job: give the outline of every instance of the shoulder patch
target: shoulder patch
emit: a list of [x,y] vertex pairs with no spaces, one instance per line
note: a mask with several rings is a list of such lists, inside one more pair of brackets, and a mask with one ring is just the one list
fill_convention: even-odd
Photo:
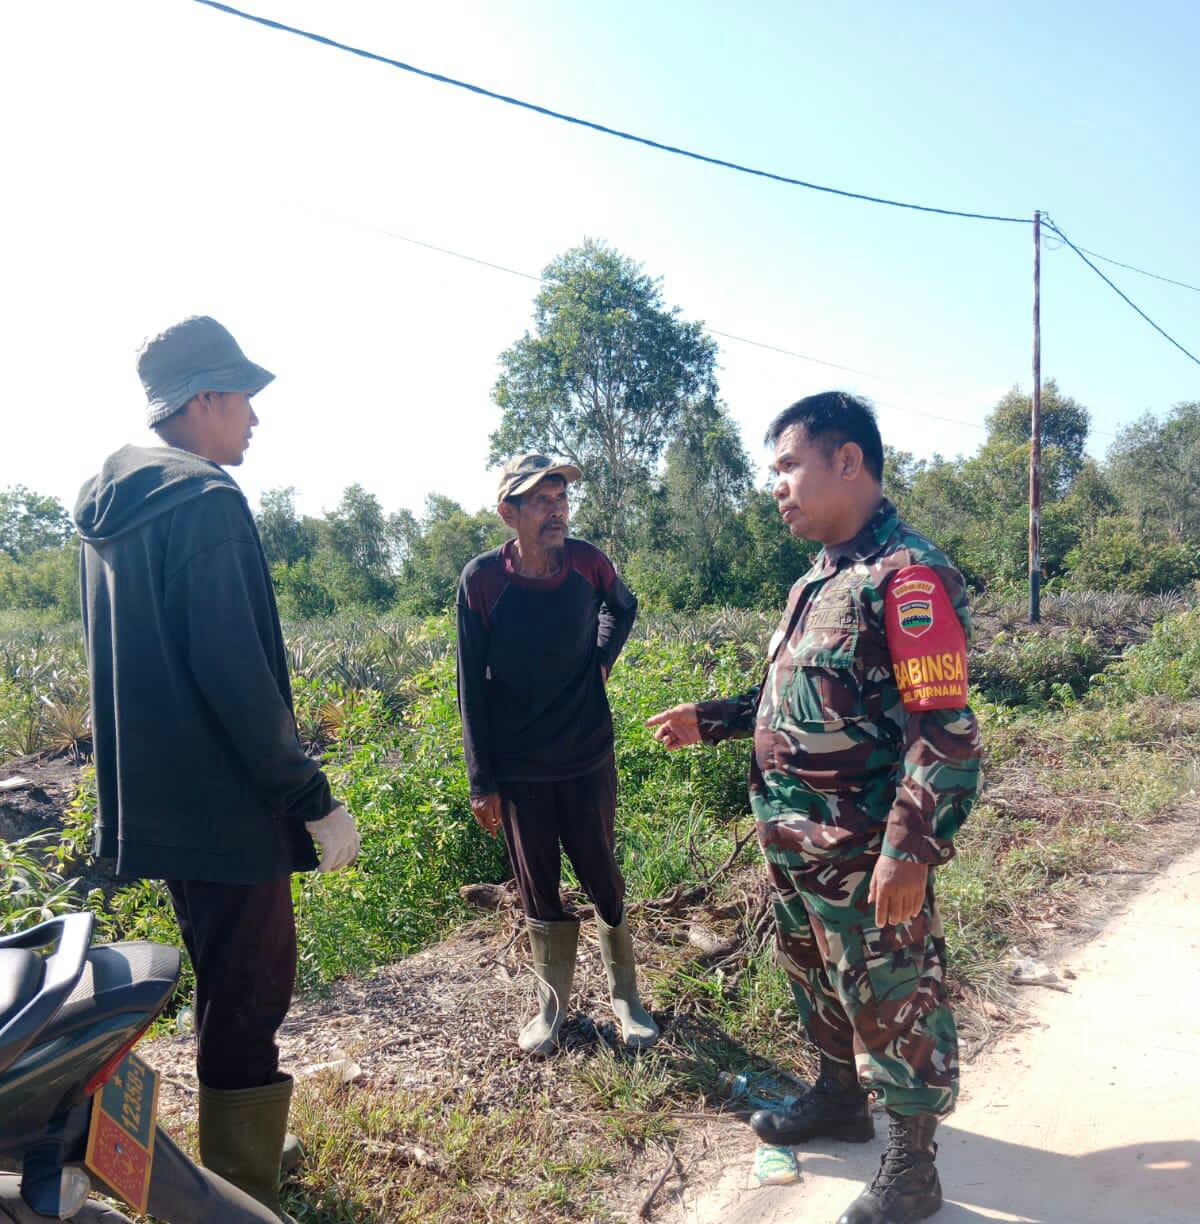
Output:
[[893,669],[903,704],[908,711],[964,708],[968,703],[967,648],[964,630],[935,571],[927,565],[910,565],[899,571],[888,587],[885,598],[886,636]]

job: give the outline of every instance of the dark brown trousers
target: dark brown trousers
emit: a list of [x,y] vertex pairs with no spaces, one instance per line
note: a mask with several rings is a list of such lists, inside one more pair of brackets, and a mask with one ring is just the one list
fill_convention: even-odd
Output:
[[274,1039],[290,1005],[295,980],[297,951],[290,877],[266,883],[247,885],[192,881],[167,881],[180,929],[195,971],[196,989],[194,1008],[198,1080],[207,1087],[219,1091],[259,1087],[275,1081],[278,1064],[278,1048]]
[[623,917],[625,884],[615,858],[614,835],[617,784],[615,766],[611,761],[599,769],[579,777],[561,781],[501,783],[502,817],[507,849],[526,917],[543,921],[563,921],[568,917],[560,896],[561,854],[564,850],[582,887],[606,925],[617,926]]

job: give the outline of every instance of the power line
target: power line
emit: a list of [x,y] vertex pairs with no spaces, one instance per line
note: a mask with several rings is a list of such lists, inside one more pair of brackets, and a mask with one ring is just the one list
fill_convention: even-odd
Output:
[[[527,280],[540,283],[540,276],[397,232],[292,201],[285,201],[290,207],[320,216],[328,220],[391,238],[422,248]],[[707,331],[714,335],[796,359],[840,370],[884,382],[899,383],[885,376],[816,357],[769,343],[707,327]],[[950,418],[933,418],[943,420]]]
[[241,10],[217,0],[193,0],[197,3],[229,15],[279,31],[289,33],[316,43],[538,114],[661,151],[737,172],[840,197],[931,214],[969,219],[1028,225],[1031,218],[964,211],[914,203],[827,186],[707,155],[562,112],[426,69],[306,30]]
[[1196,364],[1200,366],[1200,359],[1192,353],[1163,329],[1139,307],[1093,263],[1082,250],[1075,245],[1059,226],[1043,214],[1043,219],[1051,230],[1076,253],[1085,264],[1090,268],[1128,305],[1144,320],[1170,343]]
[[804,361],[878,380],[884,382],[896,382],[894,380],[878,374],[822,359],[775,345],[708,327],[707,329],[711,334],[761,349]]
[[1087,248],[1079,247],[1078,251],[1082,252],[1102,261],[1178,287],[1200,293],[1200,287],[1152,272],[1117,260],[1100,254]]
[[535,282],[541,282],[540,276],[513,268],[422,240],[398,233],[392,230],[356,220],[339,216],[320,209],[290,201],[284,201],[290,206],[299,210],[309,212],[335,222],[361,229],[494,270]]
[[[541,282],[540,276],[459,251],[405,235],[389,229],[342,216],[295,201],[284,201],[292,208],[319,216],[333,222],[391,238],[405,243],[529,281]],[[844,371],[920,392],[909,385],[876,373],[844,365],[750,338],[707,327],[710,334],[802,361]],[[986,431],[986,424],[950,417],[911,408],[903,408],[875,399],[878,405],[895,412]],[[1095,434],[1102,434],[1106,431],[1090,430]]]
[[[287,201],[289,206],[321,216],[329,220],[395,239],[406,243],[528,280],[540,283],[540,276],[396,232],[392,230],[336,215],[307,205]],[[708,331],[714,335],[793,358],[885,382],[895,381],[882,375],[837,363],[757,340],[708,327]]]
[[[963,211],[913,203],[828,186],[763,170],[696,152],[565,113],[416,66],[306,30],[241,10],[217,0],[194,0],[199,4],[271,29],[292,34],[353,55],[542,115],[661,151],[741,173],[844,198],[944,216],[1028,225],[1029,218]],[[1085,253],[1099,260],[1184,289],[1200,293],[1200,287],[1153,272],[1074,245],[1050,222],[1050,227],[1138,313],[1193,360],[1193,355],[1177,343],[1085,258]],[[856,373],[866,372],[779,349],[788,355]],[[715,333],[769,350],[775,347],[725,333]],[[401,240],[427,246],[418,240],[391,234]]]
[[[319,216],[330,221],[394,239],[417,247],[539,284],[542,278],[538,275],[391,230],[293,201],[284,201],[289,207]],[[808,363],[816,364],[899,386],[918,393],[919,389],[886,376],[837,363],[761,341],[708,327],[711,334]],[[904,414],[986,431],[986,424],[937,414],[914,408],[904,408],[876,399],[880,407]],[[1090,428],[1090,435],[1116,438],[1117,434],[1108,431]],[[1051,220],[1043,214],[1045,224],[1059,233]],[[1063,234],[1063,241],[1070,245]]]

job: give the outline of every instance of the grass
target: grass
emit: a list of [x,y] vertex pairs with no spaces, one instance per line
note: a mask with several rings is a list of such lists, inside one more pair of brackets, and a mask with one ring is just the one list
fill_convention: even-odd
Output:
[[[679,1114],[716,1115],[719,1072],[804,1073],[813,1056],[796,1029],[790,989],[762,939],[722,969],[707,967],[686,941],[687,924],[699,918],[726,934],[754,923],[768,901],[752,845],[698,911],[659,924],[641,976],[657,1012],[670,1020],[660,1047],[636,1059],[612,1051],[600,1035],[497,1104],[471,1071],[434,1089],[340,1086],[318,1079],[300,1083],[294,1114],[311,1158],[287,1206],[300,1222],[440,1219],[574,1221],[612,1219],[615,1186],[631,1187],[636,1169],[659,1171],[668,1146],[688,1143],[694,1126]],[[986,791],[958,838],[958,855],[937,877],[957,1003],[969,1039],[973,1008],[1008,1004],[1002,958],[1013,943],[1034,951],[1050,930],[1072,927],[1107,869],[1143,856],[1165,810],[1200,782],[1200,610],[1184,605],[1158,626],[1137,620],[1134,648],[1122,652],[1102,624],[1113,608],[1064,596],[1043,634],[997,620],[979,647],[985,689],[975,695],[986,743]],[[362,870],[296,879],[303,981],[326,986],[434,941],[470,917],[456,894],[459,883],[502,876],[500,848],[477,831],[467,812],[446,624],[341,625],[338,649],[322,653],[319,633],[293,640],[299,711],[325,752],[336,793],[356,812],[365,835]],[[632,898],[654,897],[713,874],[745,822],[746,744],[669,755],[656,748],[642,724],[647,714],[683,699],[736,691],[756,681],[769,617],[716,613],[644,623],[613,675],[611,689],[621,774],[620,851]],[[9,922],[38,903],[61,904],[60,876],[84,844],[91,815],[87,790],[68,817],[58,858],[46,866],[40,844],[10,847],[8,879],[32,881],[7,890]],[[94,900],[109,934],[174,939],[173,920],[157,885],[143,884]],[[39,625],[8,650],[20,669],[0,676],[27,698],[19,680],[54,655],[55,633]],[[495,1020],[496,1056],[509,1047],[512,1017]],[[1116,610],[1132,620],[1155,613],[1143,603]]]
[[458,1098],[435,1099],[402,1090],[391,1092],[358,1091],[318,1081],[301,1085],[293,1102],[292,1122],[305,1141],[308,1154],[301,1191],[285,1197],[285,1208],[302,1224],[362,1224],[381,1220],[403,1224],[450,1218],[543,1221],[610,1218],[604,1203],[604,1190],[618,1170],[619,1150],[606,1141],[606,1116],[581,1114],[566,1128],[561,1118],[535,1099],[502,1113],[478,1111],[469,1091]]
[[[957,858],[939,873],[938,888],[949,936],[953,986],[968,1039],[975,1007],[1010,1003],[1000,959],[1013,944],[1037,951],[1051,923],[1068,930],[1096,897],[1096,882],[1112,866],[1140,860],[1155,837],[1154,825],[1179,798],[1200,787],[1200,711],[1194,674],[1185,677],[1176,663],[1200,643],[1200,619],[1190,612],[1155,634],[1114,668],[1089,698],[1036,709],[979,701],[988,749],[987,791],[960,835]],[[764,947],[736,978],[706,970],[686,950],[666,948],[642,974],[652,988],[656,1010],[675,1018],[657,1049],[636,1059],[613,1054],[602,1046],[592,1057],[560,1056],[557,1074],[576,1109],[545,1105],[560,1125],[548,1127],[536,1100],[517,1101],[498,1118],[491,1112],[479,1133],[500,1134],[523,1155],[501,1175],[494,1165],[455,1165],[459,1180],[452,1191],[445,1176],[405,1165],[382,1199],[374,1219],[458,1218],[575,1221],[610,1219],[622,1185],[627,1209],[633,1170],[661,1167],[663,1149],[687,1144],[691,1126],[679,1113],[717,1114],[719,1071],[768,1072],[786,1088],[786,1072],[802,1072],[812,1058],[794,1026],[789,987]],[[390,1133],[438,1140],[437,1120],[470,1106],[470,1089],[454,1100],[406,1100],[404,1118]],[[751,875],[734,873],[708,905],[718,909],[754,885]],[[379,1171],[338,1169],[336,1180],[344,1186],[358,1177],[375,1186]],[[292,1210],[327,1201],[307,1181]],[[676,844],[695,831],[684,819],[670,839]],[[316,1215],[306,1219],[358,1219],[350,1215]]]

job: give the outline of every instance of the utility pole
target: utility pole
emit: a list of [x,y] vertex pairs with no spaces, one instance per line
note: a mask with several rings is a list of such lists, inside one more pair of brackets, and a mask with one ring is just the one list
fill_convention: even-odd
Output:
[[1033,373],[1029,486],[1029,505],[1030,509],[1028,557],[1029,585],[1029,618],[1032,625],[1040,622],[1040,479],[1041,457],[1041,364],[1040,339],[1040,210],[1033,213],[1034,271],[1033,318]]

